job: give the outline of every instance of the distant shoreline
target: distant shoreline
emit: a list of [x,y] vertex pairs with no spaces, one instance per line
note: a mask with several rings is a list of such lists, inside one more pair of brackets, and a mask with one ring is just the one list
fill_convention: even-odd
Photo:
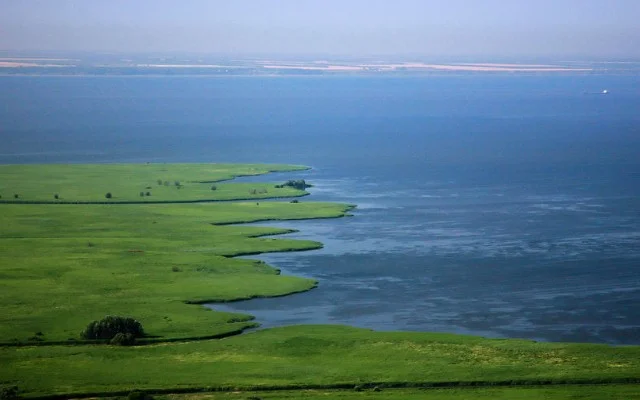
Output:
[[550,74],[596,74],[601,75],[640,74],[640,62],[621,63],[577,61],[518,63],[520,62],[448,62],[416,61],[382,61],[308,60],[304,61],[259,59],[231,60],[145,58],[97,60],[91,59],[27,58],[0,57],[0,76],[223,76],[410,76],[424,76],[462,74],[466,75],[489,74],[531,75]]
[[407,72],[400,71],[394,72],[368,72],[364,71],[352,72],[340,71],[342,72],[311,71],[299,70],[299,73],[289,71],[265,73],[217,73],[193,71],[178,73],[171,71],[157,71],[149,72],[141,71],[117,73],[89,72],[76,73],[76,72],[63,73],[59,70],[51,73],[42,71],[26,72],[22,71],[13,73],[0,70],[0,77],[123,77],[216,77],[220,78],[241,77],[321,77],[424,77],[451,76],[574,76],[578,75],[621,76],[640,75],[640,70],[611,71],[589,70],[536,71],[465,71],[443,70]]

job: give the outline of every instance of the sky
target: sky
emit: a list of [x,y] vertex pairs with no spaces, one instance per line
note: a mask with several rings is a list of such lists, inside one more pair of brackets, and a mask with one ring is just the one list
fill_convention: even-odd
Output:
[[0,0],[0,50],[35,51],[157,52],[211,53],[236,55],[265,54],[360,56],[392,56],[415,55],[428,57],[453,56],[639,58],[640,51],[640,0],[24,0]]

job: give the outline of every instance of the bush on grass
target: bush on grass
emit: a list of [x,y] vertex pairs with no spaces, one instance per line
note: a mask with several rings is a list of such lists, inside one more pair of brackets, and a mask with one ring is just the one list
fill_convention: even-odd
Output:
[[117,333],[110,341],[109,343],[113,345],[124,346],[131,346],[135,344],[136,339],[134,335],[130,333]]
[[143,336],[144,334],[143,328],[141,323],[133,318],[117,316],[107,316],[101,320],[92,322],[82,331],[81,336],[84,339],[92,340],[101,339],[115,339],[115,337],[118,333],[127,334],[131,334],[134,338]]

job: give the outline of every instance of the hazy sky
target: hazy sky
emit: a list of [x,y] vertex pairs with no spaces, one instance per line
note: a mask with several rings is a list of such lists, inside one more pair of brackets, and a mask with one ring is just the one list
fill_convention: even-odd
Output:
[[0,0],[0,50],[69,50],[147,52],[196,52],[246,54],[255,53],[360,55],[487,56],[545,56],[640,57],[640,0],[321,0]]

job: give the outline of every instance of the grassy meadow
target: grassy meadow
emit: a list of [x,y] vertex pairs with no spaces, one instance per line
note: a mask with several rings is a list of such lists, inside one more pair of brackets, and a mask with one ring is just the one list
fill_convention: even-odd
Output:
[[257,204],[244,202],[232,203],[123,205],[2,205],[0,240],[0,342],[39,340],[57,341],[79,338],[79,333],[89,322],[110,314],[131,316],[141,321],[150,335],[168,338],[215,335],[247,327],[246,317],[214,312],[184,302],[226,301],[261,296],[272,296],[307,290],[316,285],[313,280],[279,275],[276,270],[259,261],[231,257],[262,252],[318,249],[322,245],[316,242],[275,238],[273,234],[289,232],[282,229],[236,225],[215,225],[221,223],[268,219],[342,217],[349,207],[344,205],[301,202],[296,204],[280,201]]
[[[149,164],[141,165],[92,165],[0,166],[0,187],[4,202],[0,208],[0,385],[17,385],[24,397],[125,394],[134,389],[157,390],[164,399],[354,399],[359,398],[508,399],[581,399],[638,398],[640,377],[640,347],[502,340],[452,334],[379,332],[342,326],[294,326],[264,330],[211,340],[255,325],[250,316],[212,311],[198,303],[284,295],[314,288],[315,280],[284,275],[264,262],[236,257],[267,252],[312,250],[322,247],[321,243],[274,236],[291,230],[238,224],[242,222],[342,217],[351,209],[350,205],[285,200],[245,201],[249,186],[260,197],[299,196],[307,193],[293,188],[274,189],[275,184],[221,183],[211,191],[212,182],[237,176],[305,168],[285,165]],[[141,322],[148,337],[134,346],[116,346],[83,342],[79,334],[88,323],[108,315],[130,316]],[[142,188],[153,187],[152,199],[162,203],[146,204],[137,197]],[[52,203],[52,193],[59,193],[59,202],[93,202],[97,204],[28,204],[40,202]],[[112,200],[131,204],[103,204],[105,190],[114,193]],[[184,201],[243,199],[243,201],[188,203]],[[210,393],[165,394],[182,390],[206,391]],[[18,202],[4,195],[19,191]],[[510,386],[515,385],[549,385],[544,387]],[[423,386],[436,386],[441,388],[417,389]],[[374,393],[374,385],[385,389]],[[170,183],[179,180],[181,189]]]
[[[125,164],[54,164],[50,165],[0,165],[0,202],[50,202],[54,203],[103,202],[115,203],[122,202],[185,202],[215,200],[255,199],[300,196],[306,192],[289,187],[275,188],[274,184],[260,183],[218,183],[239,176],[258,175],[273,172],[300,171],[308,168],[302,166],[250,164]],[[111,192],[111,198],[104,197]]]
[[392,332],[378,332],[341,326],[292,326],[258,331],[219,340],[198,341],[130,347],[96,346],[45,346],[0,348],[0,356],[4,361],[7,370],[1,374],[6,381],[18,381],[33,394],[46,394],[72,392],[109,392],[136,389],[188,388],[242,390],[277,388],[345,388],[383,386],[408,386],[435,383],[448,384],[455,388],[473,382],[490,386],[496,384],[511,385],[512,381],[523,384],[550,383],[621,383],[638,380],[640,376],[640,347],[618,347],[588,344],[545,343],[521,340],[503,340],[448,334]]

